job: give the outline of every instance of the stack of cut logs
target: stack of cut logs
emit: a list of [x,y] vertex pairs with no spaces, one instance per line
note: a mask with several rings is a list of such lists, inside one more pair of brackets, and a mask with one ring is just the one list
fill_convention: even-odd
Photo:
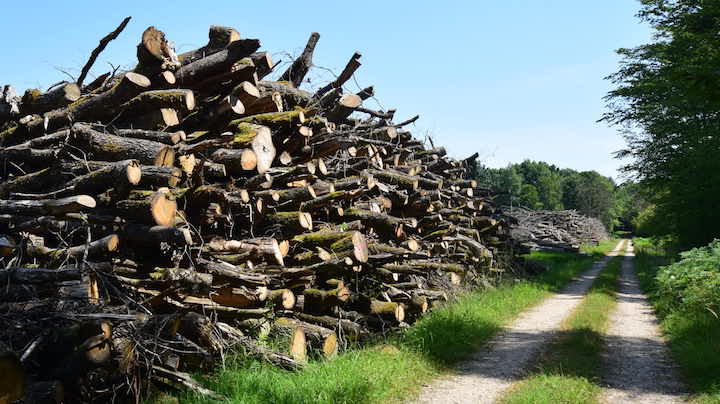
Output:
[[512,237],[526,250],[579,251],[581,244],[595,244],[610,237],[603,224],[599,219],[582,215],[574,210],[553,211],[541,210],[532,210],[516,207],[510,208],[504,207],[503,212],[510,217]]
[[496,219],[489,195],[465,175],[470,160],[453,161],[442,147],[427,148],[404,129],[418,118],[393,124],[394,111],[364,109],[362,102],[373,95],[372,86],[356,93],[343,91],[343,85],[361,64],[356,52],[336,79],[312,93],[299,88],[308,71],[319,35],[313,32],[302,54],[269,81],[276,66],[256,39],[243,39],[234,28],[211,26],[207,46],[178,56],[163,33],[150,26],[138,46],[138,65],[131,71],[105,74],[89,83],[60,83],[47,91],[29,90],[19,97],[11,87],[3,87],[0,102],[0,323],[0,401],[25,398],[26,402],[99,401],[110,397],[140,400],[148,382],[214,395],[191,378],[187,372],[207,369],[232,347],[286,369],[300,368],[308,359],[330,357],[351,344],[363,343],[379,333],[401,329],[460,289],[486,283],[499,273],[498,265],[508,246],[504,221]]

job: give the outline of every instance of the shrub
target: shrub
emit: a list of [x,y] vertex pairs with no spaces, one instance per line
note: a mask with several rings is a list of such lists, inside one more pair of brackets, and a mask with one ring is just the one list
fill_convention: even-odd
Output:
[[677,262],[661,268],[657,275],[657,296],[664,309],[677,310],[688,313],[710,312],[717,318],[720,313],[720,240],[715,240],[705,247],[697,248],[684,252],[680,254],[681,259]]

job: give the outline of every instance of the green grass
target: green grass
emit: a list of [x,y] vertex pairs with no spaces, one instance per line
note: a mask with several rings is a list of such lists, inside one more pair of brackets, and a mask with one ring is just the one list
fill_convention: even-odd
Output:
[[[522,311],[535,304],[563,286],[581,271],[587,268],[599,254],[599,250],[592,255],[549,253],[533,253],[530,258],[544,263],[551,269],[530,280],[512,282],[489,291],[467,293],[429,314],[404,333],[389,339],[385,345],[350,350],[332,360],[311,363],[301,371],[293,373],[282,371],[261,362],[238,357],[224,368],[204,379],[205,385],[228,398],[227,403],[375,403],[398,402],[419,391],[423,383],[448,371],[448,367],[477,349],[499,331],[501,327]],[[211,401],[189,394],[178,396],[182,403],[206,403]]]
[[660,319],[662,329],[667,339],[674,358],[679,365],[690,390],[694,393],[692,402],[705,404],[720,403],[720,320],[708,312],[695,312],[691,313],[674,311],[672,306],[660,304],[656,289],[656,282],[655,277],[659,267],[670,262],[668,255],[650,239],[637,239],[633,241],[636,247],[636,269],[642,288],[648,295],[655,308]]
[[608,318],[616,304],[615,296],[622,258],[616,257],[609,262],[607,267],[599,276],[578,308],[563,324],[560,335],[538,359],[538,367],[529,377],[512,388],[501,401],[505,404],[556,403],[596,403],[600,392],[598,367],[604,345],[602,336],[608,324]]

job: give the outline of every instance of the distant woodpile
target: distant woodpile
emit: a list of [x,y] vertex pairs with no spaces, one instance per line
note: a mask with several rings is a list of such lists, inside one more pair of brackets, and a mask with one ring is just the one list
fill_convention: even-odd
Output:
[[600,219],[584,216],[573,210],[553,211],[539,210],[535,211],[522,208],[503,208],[504,213],[510,217],[512,238],[518,242],[525,250],[548,250],[579,251],[579,247],[583,244],[595,244],[610,237]]
[[[371,336],[405,327],[454,292],[489,277],[509,245],[506,225],[496,217],[490,195],[468,177],[467,162],[450,159],[442,147],[428,148],[404,129],[418,118],[394,123],[395,110],[375,111],[361,105],[374,94],[372,86],[355,93],[342,90],[360,64],[361,54],[355,53],[337,78],[313,93],[300,89],[320,35],[313,32],[304,50],[275,81],[265,80],[277,66],[256,39],[243,39],[233,28],[212,26],[207,46],[177,56],[163,33],[151,27],[146,30],[138,46],[138,66],[131,71],[107,73],[88,83],[62,83],[45,92],[30,89],[21,97],[8,85],[0,93],[0,278],[0,368],[5,371],[0,386],[0,401],[25,398],[30,402],[106,401],[110,398],[138,399],[148,382],[214,395],[191,379],[187,372],[208,369],[230,347],[241,346],[247,353],[288,369],[298,369],[311,357],[330,357],[350,344],[366,342]],[[124,25],[102,41],[91,62]],[[274,341],[272,350],[257,339]]]

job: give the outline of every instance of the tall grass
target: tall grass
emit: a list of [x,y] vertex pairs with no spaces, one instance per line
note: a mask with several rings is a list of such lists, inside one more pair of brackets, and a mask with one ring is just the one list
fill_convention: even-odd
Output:
[[[581,271],[589,267],[596,256],[554,253],[533,253],[530,258],[544,263],[551,269],[530,280],[514,281],[492,290],[467,293],[427,315],[404,333],[390,338],[381,345],[349,351],[332,360],[311,363],[301,371],[292,373],[279,370],[267,364],[238,356],[224,368],[203,379],[206,386],[228,397],[227,403],[376,403],[397,402],[418,391],[424,383],[448,371],[449,366],[476,350],[493,336],[509,321],[522,311],[535,304],[563,286]],[[185,394],[178,397],[183,403],[207,403],[212,401],[190,394]]]
[[660,318],[662,330],[666,336],[674,358],[681,367],[684,378],[694,395],[693,401],[697,403],[720,403],[720,320],[713,313],[703,310],[690,311],[681,309],[681,305],[667,304],[666,297],[660,293],[657,276],[660,267],[670,263],[671,255],[651,239],[635,239],[636,253],[636,269],[642,288],[648,295]]

